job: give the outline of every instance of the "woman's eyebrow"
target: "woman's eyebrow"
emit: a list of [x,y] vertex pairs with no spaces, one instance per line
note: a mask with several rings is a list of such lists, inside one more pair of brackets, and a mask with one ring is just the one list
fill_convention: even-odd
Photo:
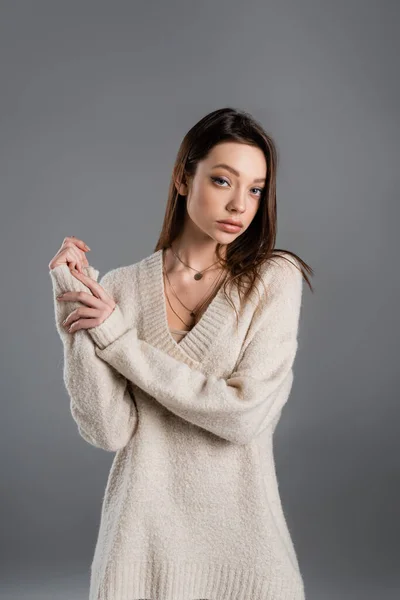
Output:
[[[218,163],[211,168],[213,169],[219,167],[225,168],[230,171],[235,175],[238,177],[240,176],[240,173],[235,169],[224,163]],[[266,180],[266,178],[258,178],[253,180],[255,181],[253,182],[262,182]]]

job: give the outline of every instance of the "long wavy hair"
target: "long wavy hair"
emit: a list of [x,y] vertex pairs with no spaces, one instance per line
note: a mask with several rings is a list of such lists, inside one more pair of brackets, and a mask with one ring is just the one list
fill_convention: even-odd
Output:
[[[232,141],[259,147],[264,154],[267,166],[266,181],[257,212],[245,232],[227,245],[217,244],[216,253],[218,261],[228,274],[223,283],[225,295],[237,314],[236,309],[226,290],[228,285],[232,286],[235,281],[241,305],[250,296],[258,280],[262,281],[260,274],[262,266],[268,261],[273,261],[276,256],[287,259],[279,253],[286,253],[294,257],[309,287],[313,291],[308,275],[314,275],[314,270],[294,252],[275,248],[277,228],[276,179],[278,157],[277,148],[272,138],[249,113],[228,107],[208,113],[190,129],[183,138],[177,154],[170,182],[167,204],[161,231],[154,251],[168,248],[179,235],[183,227],[186,211],[186,197],[179,194],[177,187],[181,183],[186,183],[195,175],[198,163],[204,159],[215,145],[228,141]],[[221,246],[226,246],[225,258],[221,253]]]

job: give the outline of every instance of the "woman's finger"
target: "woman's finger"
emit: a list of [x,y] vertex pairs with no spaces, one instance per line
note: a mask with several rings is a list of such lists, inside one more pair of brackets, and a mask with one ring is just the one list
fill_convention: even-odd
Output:
[[71,271],[72,275],[83,283],[92,291],[93,295],[98,298],[109,306],[115,306],[115,301],[107,293],[101,285],[96,281],[84,273],[77,272],[72,269]]
[[84,329],[89,329],[95,327],[97,323],[95,319],[79,319],[79,320],[75,322],[68,328],[68,332],[70,333],[74,333],[79,330]]
[[71,302],[78,302],[91,308],[102,309],[105,303],[99,298],[87,292],[83,291],[67,291],[56,298],[60,301]]
[[89,246],[82,240],[74,236],[71,236],[64,238],[63,245],[67,243],[69,241],[78,246],[78,248],[85,252],[90,250]]
[[75,322],[83,318],[90,318],[92,322],[92,327],[96,326],[99,321],[100,323],[100,314],[99,309],[86,306],[80,306],[69,314],[66,319],[62,323],[63,327],[67,329]]
[[76,253],[77,253],[79,269],[77,269],[81,272],[83,272],[83,267],[85,266],[89,266],[89,262],[87,258],[85,253],[86,249],[82,250],[81,248],[74,244],[73,243],[73,248]]
[[75,267],[79,272],[83,272],[82,269],[82,258],[83,252],[71,241],[67,241],[64,248],[66,249],[67,253],[67,258],[66,256],[67,263],[70,269]]
[[89,266],[89,263],[85,254],[85,252],[91,249],[81,240],[73,236],[71,236],[64,238],[62,246],[61,251],[63,251],[67,248],[69,252],[72,252],[74,257],[76,257],[76,261],[72,261],[71,264],[79,270],[77,271],[83,272],[83,266]]

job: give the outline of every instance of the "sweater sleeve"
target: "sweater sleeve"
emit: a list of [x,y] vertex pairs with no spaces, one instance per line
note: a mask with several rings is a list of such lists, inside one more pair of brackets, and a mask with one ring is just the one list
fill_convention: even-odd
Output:
[[[57,296],[67,291],[85,291],[91,293],[88,288],[71,274],[68,265],[60,265],[49,271],[52,283],[56,328],[63,344],[64,363],[63,368],[63,379],[70,398],[71,414],[77,425],[79,433],[83,439],[95,447],[114,452],[125,446],[133,434],[137,423],[137,412],[135,403],[128,386],[128,380],[120,373],[96,355],[94,343],[85,329],[79,330],[72,334],[67,332],[62,325],[62,321],[76,308],[82,305],[78,302],[58,301]],[[99,273],[93,266],[84,267],[85,274],[97,281]],[[110,271],[99,282],[106,290],[109,285]],[[110,314],[110,323],[116,315]]]
[[96,354],[150,395],[169,410],[185,420],[236,444],[247,444],[270,425],[275,426],[274,420],[288,399],[293,381],[293,366],[298,344],[298,330],[301,302],[303,277],[301,271],[287,262],[270,285],[267,298],[263,297],[256,309],[238,361],[234,371],[227,379],[203,373],[176,359],[138,338],[136,328],[130,328],[120,335],[121,326],[116,329],[110,326],[106,335],[103,327],[101,340],[97,339],[95,328],[90,330],[97,345]]

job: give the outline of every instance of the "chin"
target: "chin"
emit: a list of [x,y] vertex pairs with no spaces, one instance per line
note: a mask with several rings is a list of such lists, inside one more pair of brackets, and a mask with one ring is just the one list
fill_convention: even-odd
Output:
[[220,232],[216,235],[210,236],[215,242],[223,245],[227,245],[233,241],[239,235],[237,234],[230,234],[227,232]]

